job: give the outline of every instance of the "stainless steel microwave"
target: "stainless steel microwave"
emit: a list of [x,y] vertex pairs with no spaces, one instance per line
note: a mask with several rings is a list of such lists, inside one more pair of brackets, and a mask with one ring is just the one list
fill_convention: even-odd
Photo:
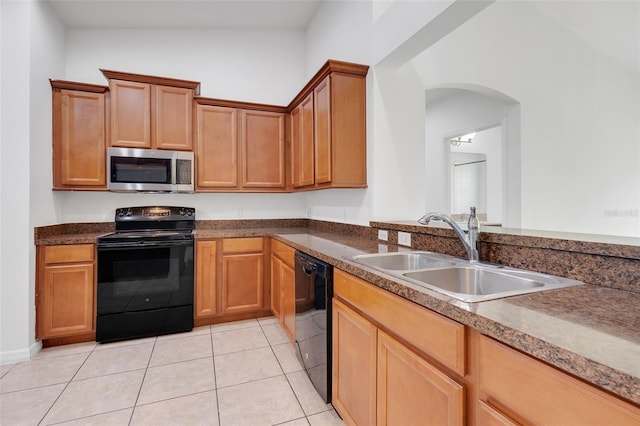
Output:
[[108,151],[107,167],[108,173],[108,187],[109,191],[128,192],[194,192],[194,152],[163,150],[139,149],[110,147]]

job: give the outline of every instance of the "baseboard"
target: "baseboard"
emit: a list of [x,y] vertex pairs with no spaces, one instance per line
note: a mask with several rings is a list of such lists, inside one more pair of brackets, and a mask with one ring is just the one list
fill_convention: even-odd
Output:
[[42,348],[42,342],[38,340],[33,343],[30,347],[22,349],[7,351],[0,352],[0,364],[8,364],[26,361],[28,361],[34,357]]

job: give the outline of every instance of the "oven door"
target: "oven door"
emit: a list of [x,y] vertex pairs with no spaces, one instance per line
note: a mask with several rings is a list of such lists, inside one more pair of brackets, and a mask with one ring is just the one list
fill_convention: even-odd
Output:
[[188,241],[147,243],[140,246],[135,245],[110,247],[103,245],[98,245],[97,313],[99,315],[104,315],[142,311],[180,306],[193,305],[194,281],[194,255],[193,240]]

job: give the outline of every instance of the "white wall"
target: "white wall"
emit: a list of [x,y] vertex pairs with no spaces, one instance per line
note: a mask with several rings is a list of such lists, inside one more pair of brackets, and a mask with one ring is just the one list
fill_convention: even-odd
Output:
[[[0,78],[0,89],[2,93],[0,117],[1,129],[0,162],[0,240],[0,363],[27,359],[39,346],[35,341],[35,250],[33,244],[33,227],[55,220],[50,191],[42,191],[42,183],[33,171],[43,167],[51,176],[51,112],[50,89],[46,75],[58,72],[63,68],[62,51],[64,31],[47,4],[34,1],[4,1],[0,3],[2,59]],[[32,162],[34,152],[44,152],[44,160]],[[43,186],[50,189],[50,177]]]
[[73,80],[99,84],[107,84],[98,68],[113,70],[201,81],[201,96],[286,106],[307,82],[305,71],[305,33],[299,30],[165,29],[70,29],[67,36],[65,78]]
[[[427,153],[425,162],[429,181],[439,183],[435,185],[428,185],[426,189],[427,205],[429,211],[442,211],[446,213],[460,213],[450,211],[448,156],[449,146],[444,139],[500,124],[508,118],[515,105],[514,100],[509,100],[496,94],[492,96],[466,89],[437,88],[426,90],[425,122],[426,132],[425,141]],[[488,199],[488,205],[491,209],[488,220],[502,222],[505,215],[501,206],[499,211],[494,210],[496,203]],[[495,167],[490,164],[496,160],[489,154],[487,160],[488,173],[495,169],[499,177],[503,168],[502,155]],[[504,206],[504,210],[518,210],[519,199],[510,198]],[[478,142],[482,142],[481,138],[476,138],[470,147],[463,144],[467,149],[474,149]],[[517,180],[519,176],[505,175],[504,181]],[[520,144],[519,139],[504,141],[509,145]],[[492,183],[487,185],[489,190],[497,186]],[[517,157],[506,161],[521,161]],[[505,222],[505,226],[514,226],[514,224]],[[502,193],[502,178],[499,186]],[[498,205],[502,206],[502,195]],[[500,145],[502,137],[498,135]],[[488,194],[492,197],[496,194]]]
[[640,236],[640,187],[640,129],[639,125],[640,89],[638,73],[620,65],[591,48],[580,38],[557,24],[524,2],[496,2],[430,48],[413,61],[421,76],[425,87],[436,87],[460,82],[493,88],[517,100],[521,106],[522,166],[522,227],[526,228],[630,236]]
[[[486,221],[492,223],[502,223],[503,185],[503,174],[502,137],[503,133],[501,125],[476,132],[472,143],[462,143],[458,146],[451,146],[448,141],[444,142],[445,150],[450,149],[452,161],[448,164],[454,164],[453,159],[455,152],[457,159],[463,162],[478,161],[481,156],[486,164],[480,168],[464,168],[460,170],[485,171],[484,175],[477,176],[467,174],[467,179],[482,179],[484,183],[480,183],[479,187],[486,189],[484,196],[485,209],[481,211],[478,205],[478,213],[486,213]],[[472,204],[461,204],[456,200],[455,205],[459,205],[459,209],[450,208],[449,213],[466,213]],[[453,201],[455,194],[452,190],[450,197]],[[450,165],[450,177],[452,172]],[[449,204],[453,206],[454,202]]]
[[[371,45],[370,41],[371,27],[371,3],[367,1],[343,2],[322,2],[307,31],[306,46],[307,80],[329,59],[333,59],[366,64],[370,64]],[[367,225],[372,216],[372,194],[370,190],[362,189],[329,189],[306,193],[307,209],[310,217],[315,219]],[[371,187],[374,174],[372,163],[374,145],[372,128],[373,124],[371,108],[373,100],[371,93],[374,77],[374,70],[370,68],[367,78],[367,163],[368,182]]]

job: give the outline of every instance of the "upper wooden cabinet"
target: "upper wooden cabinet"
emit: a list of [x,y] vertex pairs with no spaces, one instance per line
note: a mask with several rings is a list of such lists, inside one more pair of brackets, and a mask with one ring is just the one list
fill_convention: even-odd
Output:
[[195,151],[196,192],[286,192],[330,188],[362,188],[367,186],[366,155],[366,78],[368,66],[329,60],[314,76],[287,107],[199,97],[200,82],[104,70],[100,70],[109,81],[109,87],[52,80],[54,108],[54,189],[77,189],[106,190],[106,146],[135,148]]
[[297,188],[315,184],[314,163],[315,156],[314,151],[314,114],[313,91],[297,106],[291,112],[291,145],[292,184],[294,188]]
[[197,104],[196,109],[196,190],[227,189],[238,189],[238,176],[239,172],[238,165],[239,150],[238,137],[238,110],[234,108]]
[[366,76],[368,70],[367,66],[329,60],[290,105],[292,127],[291,132],[292,180],[294,188],[319,188],[342,187],[358,188],[367,186],[366,157]]
[[220,106],[216,100],[198,98],[196,104],[196,189],[200,191],[280,192],[287,191],[285,169],[285,109],[276,107],[259,109],[252,109],[250,104],[223,102],[226,106]]
[[105,95],[108,87],[95,85],[56,80],[51,80],[53,100],[53,189],[72,190],[106,190],[106,178],[105,167],[106,162]]
[[190,81],[101,70],[105,77],[109,79],[110,99],[110,146],[193,151],[193,98],[199,91],[199,83]]
[[274,188],[285,189],[285,115],[281,113],[262,111],[241,110],[241,141],[243,165],[242,170],[242,188]]

